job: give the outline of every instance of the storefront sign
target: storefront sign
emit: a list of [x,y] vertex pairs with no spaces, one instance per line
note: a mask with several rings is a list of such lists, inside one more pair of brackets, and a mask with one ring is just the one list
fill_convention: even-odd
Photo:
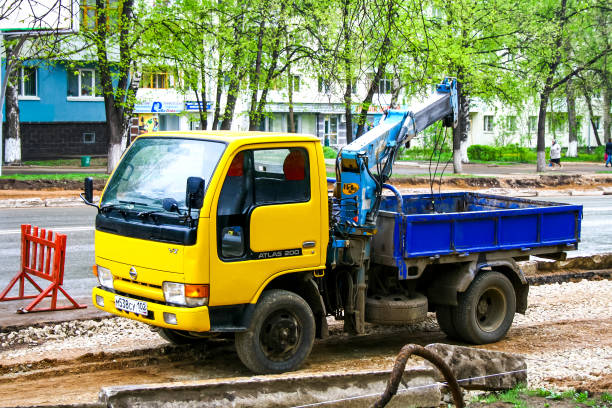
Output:
[[183,104],[179,102],[150,101],[152,102],[148,102],[136,103],[134,106],[134,113],[178,113],[182,112],[183,108]]
[[[186,101],[185,104],[185,111],[190,112],[199,112],[203,105],[202,101],[199,102],[195,101]],[[211,101],[206,101],[206,111],[211,111],[213,105]]]

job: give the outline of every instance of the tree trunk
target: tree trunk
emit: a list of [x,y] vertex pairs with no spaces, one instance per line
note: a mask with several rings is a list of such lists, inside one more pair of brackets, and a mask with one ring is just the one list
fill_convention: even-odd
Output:
[[263,42],[265,26],[266,21],[263,19],[261,20],[258,32],[258,40],[256,58],[254,68],[250,75],[249,87],[251,92],[251,97],[249,109],[249,130],[253,131],[258,129],[260,122],[262,118],[257,115],[257,100],[259,89],[260,79],[263,48]]
[[[200,126],[201,130],[207,130],[208,116],[207,108],[206,91],[206,82],[205,67],[203,63],[200,70],[201,82],[202,86],[201,87],[201,97],[202,101],[201,106],[198,102],[199,109],[200,119]],[[196,93],[197,95],[197,90]]]
[[352,112],[351,108],[352,102],[352,81],[348,73],[346,79],[346,84],[344,96],[345,108],[345,116],[346,120],[345,124],[346,130],[346,144],[350,144],[353,140],[352,125],[353,120],[352,119]]
[[[368,110],[372,102],[373,96],[378,86],[380,80],[385,71],[386,63],[383,59],[379,65],[371,83],[365,98],[364,99],[361,104],[361,110],[358,116],[357,123],[358,123],[355,138],[359,138],[364,133]],[[383,43],[383,48],[386,53],[386,47]]]
[[546,110],[550,92],[546,87],[540,95],[540,102],[538,118],[537,135],[537,172],[542,172],[546,169],[545,134]]
[[583,93],[587,106],[589,114],[589,119],[594,135],[598,147],[602,145],[596,125],[595,121],[593,119],[594,115],[591,96],[584,82],[581,80],[581,86]]
[[296,129],[294,113],[293,106],[293,99],[294,81],[292,76],[290,67],[288,67],[288,107],[289,111],[288,116],[288,129],[289,133],[296,133]]
[[603,82],[602,96],[602,112],[603,134],[604,140],[607,142],[612,142],[610,131],[610,113],[611,95],[607,80]]
[[7,134],[5,138],[4,153],[4,159],[7,164],[17,164],[21,162],[21,150],[20,127],[17,80],[19,80],[19,68],[12,70],[12,71],[9,77],[6,92],[5,103],[7,130]]
[[226,104],[220,128],[222,130],[230,130],[232,124],[235,107],[239,91],[239,87],[240,81],[238,77],[239,75],[237,68],[233,73],[233,77],[230,81],[227,97]]
[[[463,161],[462,152],[462,143],[467,142],[467,136],[469,117],[469,103],[463,91],[463,83],[458,80],[457,83],[458,109],[459,107],[457,126],[452,129],[453,141],[453,161],[454,173],[459,174],[463,172],[462,165]],[[463,75],[459,72],[458,78]]]
[[576,100],[573,87],[573,80],[568,80],[566,84],[566,98],[568,117],[568,129],[569,141],[567,153],[567,157],[577,157],[577,153],[578,141],[577,136],[576,105]]
[[222,60],[222,56],[220,55],[218,63],[217,71],[216,84],[215,105],[214,112],[212,127],[213,130],[217,130],[219,124],[220,116],[220,106],[222,94],[223,86],[223,81]]

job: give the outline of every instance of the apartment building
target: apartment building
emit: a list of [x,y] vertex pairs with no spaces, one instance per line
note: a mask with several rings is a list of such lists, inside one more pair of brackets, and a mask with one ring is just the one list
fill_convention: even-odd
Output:
[[[19,102],[22,137],[22,160],[69,156],[106,154],[108,140],[105,127],[105,112],[98,71],[94,65],[84,63],[71,66],[44,62],[19,68]],[[208,117],[208,128],[212,127],[214,104],[213,98],[209,94],[206,101],[198,101],[193,93],[180,92],[175,85],[174,74],[165,72],[143,72],[134,109],[134,134],[158,130],[193,130],[199,128],[199,106],[206,110]],[[320,79],[294,74],[293,112],[297,132],[316,135],[326,145],[337,148],[346,144],[346,120],[342,92]],[[520,113],[499,103],[487,104],[473,100],[470,107],[470,123],[468,144],[505,145],[513,143],[535,148],[537,124],[537,108],[529,103]],[[275,132],[288,132],[289,102],[287,90],[281,88],[270,91],[265,111],[259,130]],[[568,147],[567,115],[564,100],[555,100],[551,105],[546,126],[547,144],[555,136],[563,147]],[[381,92],[375,94],[367,119],[369,125],[376,123],[391,102],[390,85],[384,78],[377,87]],[[587,110],[580,100],[577,107],[579,146],[596,146]],[[232,126],[234,130],[248,130],[249,100],[245,92],[238,99]],[[358,81],[355,86],[353,99],[360,102],[366,92],[367,83]],[[405,95],[399,95],[400,109],[409,109],[412,101]],[[595,100],[595,112],[601,112],[600,101]],[[599,125],[601,121],[598,115],[593,120]],[[357,104],[351,110],[357,115]],[[222,98],[221,109],[226,104]],[[356,125],[350,131],[355,133]]]

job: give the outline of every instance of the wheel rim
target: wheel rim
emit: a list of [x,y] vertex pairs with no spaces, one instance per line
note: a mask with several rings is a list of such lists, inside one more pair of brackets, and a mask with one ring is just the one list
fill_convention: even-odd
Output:
[[476,321],[481,330],[488,332],[496,331],[502,324],[506,315],[507,305],[505,293],[497,288],[488,288],[480,297],[476,305]]
[[298,348],[301,336],[301,326],[295,315],[288,311],[278,311],[272,314],[265,320],[261,330],[259,338],[261,349],[268,359],[272,361],[286,361],[294,355]]

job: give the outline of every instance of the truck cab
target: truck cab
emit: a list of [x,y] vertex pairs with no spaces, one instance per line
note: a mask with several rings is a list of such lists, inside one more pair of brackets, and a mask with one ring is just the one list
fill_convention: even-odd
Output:
[[[313,136],[227,132],[161,132],[140,136],[129,148],[111,177],[101,197],[95,235],[96,248],[94,272],[101,283],[92,291],[93,303],[99,309],[158,327],[163,337],[178,343],[192,342],[207,336],[231,332],[246,333],[256,315],[255,306],[266,288],[279,297],[287,296],[288,290],[324,271],[329,234],[325,164],[319,139]],[[315,333],[315,321],[309,321],[311,327],[307,331],[299,321],[300,314],[289,307],[290,314],[278,312],[265,322],[269,344],[262,344],[265,361],[276,361],[272,371],[287,371],[286,357],[304,342],[309,353]],[[301,314],[312,319],[312,310],[318,311],[318,317],[324,319],[322,306],[313,289],[300,297]],[[190,208],[187,181],[189,177],[204,180],[201,208]],[[243,354],[251,354],[250,346],[243,343]]]

